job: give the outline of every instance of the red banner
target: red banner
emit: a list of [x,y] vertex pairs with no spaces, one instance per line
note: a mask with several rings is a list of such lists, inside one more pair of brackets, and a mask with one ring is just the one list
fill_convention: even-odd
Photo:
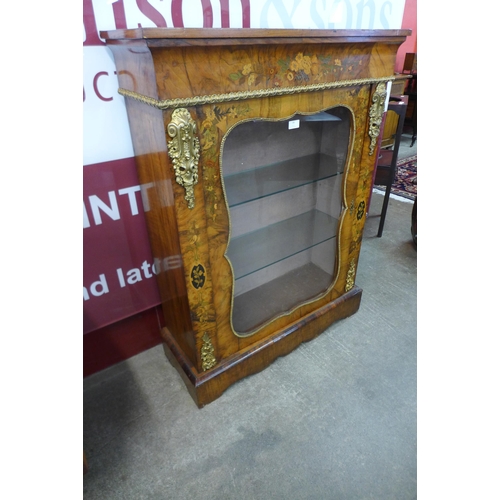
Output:
[[150,308],[161,303],[154,275],[159,267],[153,261],[148,239],[144,211],[147,206],[142,197],[147,200],[147,186],[140,186],[137,176],[134,158],[127,158],[83,167],[84,180],[83,221],[84,228],[83,241],[84,264],[83,268],[84,334],[91,331]]

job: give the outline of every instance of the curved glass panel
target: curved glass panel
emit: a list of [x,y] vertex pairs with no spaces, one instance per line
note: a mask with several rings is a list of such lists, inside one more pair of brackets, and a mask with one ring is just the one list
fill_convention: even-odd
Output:
[[234,275],[232,325],[237,334],[243,336],[250,335],[274,318],[287,313],[304,303],[322,295],[332,285],[335,269],[337,225],[342,208],[342,175],[346,164],[351,128],[351,113],[346,107],[336,107],[313,115],[296,115],[285,121],[258,120],[243,122],[230,131],[225,140],[222,153],[222,173],[231,224],[230,240],[226,255],[232,266]]

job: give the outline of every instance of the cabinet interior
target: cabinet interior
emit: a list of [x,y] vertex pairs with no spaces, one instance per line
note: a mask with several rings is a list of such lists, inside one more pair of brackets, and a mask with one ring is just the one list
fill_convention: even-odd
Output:
[[337,227],[342,208],[342,188],[352,130],[351,112],[345,107],[340,106],[309,115],[297,114],[288,119],[244,121],[235,126],[225,137],[221,154],[221,167],[225,196],[230,218],[230,236],[226,254],[233,272],[232,326],[237,335],[250,335],[274,318],[286,313],[326,292],[333,284],[336,271]]

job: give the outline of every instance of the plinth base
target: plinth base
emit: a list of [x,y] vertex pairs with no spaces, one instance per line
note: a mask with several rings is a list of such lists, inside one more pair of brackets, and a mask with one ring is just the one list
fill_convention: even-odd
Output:
[[335,322],[353,314],[359,309],[362,292],[361,288],[354,286],[351,290],[338,299],[329,303],[323,307],[304,317],[295,323],[246,349],[220,361],[214,368],[200,373],[196,369],[184,354],[166,327],[162,329],[163,346],[167,357],[173,366],[177,369],[196,404],[200,408],[220,397],[225,390],[237,381],[245,377],[258,372],[270,365],[274,360],[289,353],[302,343],[313,339]]

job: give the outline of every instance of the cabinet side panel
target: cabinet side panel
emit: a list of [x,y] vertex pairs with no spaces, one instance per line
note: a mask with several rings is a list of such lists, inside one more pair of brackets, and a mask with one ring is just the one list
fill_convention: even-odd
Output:
[[135,40],[122,44],[119,42],[108,42],[108,46],[112,51],[118,73],[119,84],[121,88],[135,92],[155,98],[158,96],[156,85],[155,71],[150,51],[146,43],[142,40]]
[[157,278],[165,319],[166,326],[193,363],[196,361],[195,345],[187,295],[183,259],[178,236],[178,229],[173,191],[173,181],[168,162],[165,137],[162,132],[163,128],[162,112],[156,109],[135,101],[127,103],[128,112],[140,182],[147,205],[145,212],[153,255],[159,271]]
[[[172,173],[169,169],[166,140],[164,131],[162,111],[139,102],[133,99],[126,98],[127,111],[139,180],[140,181],[150,242],[157,272],[156,276],[161,298],[165,324],[189,358],[195,363],[195,348],[183,269],[183,261],[177,231],[177,223],[172,184]],[[148,49],[140,42],[136,42],[130,47],[111,45],[118,72],[120,87],[156,96],[154,70]]]

